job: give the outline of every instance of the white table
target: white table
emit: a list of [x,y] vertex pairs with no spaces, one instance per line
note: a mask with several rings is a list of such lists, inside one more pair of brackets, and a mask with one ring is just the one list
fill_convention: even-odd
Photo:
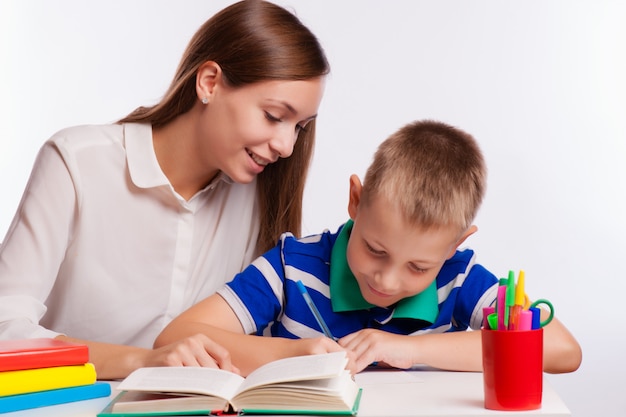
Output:
[[[464,372],[445,372],[421,369],[409,371],[387,370],[373,370],[360,373],[356,378],[358,384],[363,388],[363,392],[358,417],[392,417],[455,416],[453,417],[506,415],[521,416],[569,416],[572,414],[544,377],[542,409],[529,411],[501,412],[485,409],[483,403],[483,388],[482,373]],[[111,381],[112,389],[111,397],[78,402],[11,413],[1,414],[0,417],[95,417],[118,392],[115,388],[119,382]]]
[[357,381],[363,389],[359,417],[403,416],[408,417],[437,416],[448,416],[452,417],[508,415],[521,416],[570,416],[572,414],[544,377],[543,386],[542,406],[539,410],[507,412],[488,410],[484,408],[484,401],[482,373],[468,372],[446,372],[427,370],[399,371],[372,370],[357,375]]

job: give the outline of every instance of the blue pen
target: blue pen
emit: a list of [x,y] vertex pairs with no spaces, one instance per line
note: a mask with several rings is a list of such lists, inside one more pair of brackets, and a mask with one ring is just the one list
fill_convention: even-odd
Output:
[[320,313],[303,283],[299,279],[296,283],[305,301],[322,330],[325,335],[326,336],[336,341],[337,339],[333,336]]

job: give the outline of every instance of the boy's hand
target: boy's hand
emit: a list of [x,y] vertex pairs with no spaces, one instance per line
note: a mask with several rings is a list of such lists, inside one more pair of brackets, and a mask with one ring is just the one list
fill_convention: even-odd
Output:
[[353,373],[359,372],[371,364],[375,362],[383,363],[392,367],[404,369],[408,368],[415,364],[413,357],[415,353],[415,345],[412,341],[410,336],[400,335],[395,334],[373,329],[364,329],[341,338],[338,342],[340,346],[352,353],[349,356],[351,360],[350,369]]
[[313,338],[306,338],[293,340],[295,351],[286,356],[298,356],[320,354],[346,350],[340,346],[337,342],[327,337],[317,337]]

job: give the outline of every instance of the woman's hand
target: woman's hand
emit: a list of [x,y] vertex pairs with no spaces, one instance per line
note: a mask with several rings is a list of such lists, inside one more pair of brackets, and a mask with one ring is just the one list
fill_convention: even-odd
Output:
[[142,366],[146,367],[151,366],[198,366],[203,367],[218,368],[239,374],[239,370],[232,363],[229,351],[219,344],[203,334],[197,334],[147,352]]

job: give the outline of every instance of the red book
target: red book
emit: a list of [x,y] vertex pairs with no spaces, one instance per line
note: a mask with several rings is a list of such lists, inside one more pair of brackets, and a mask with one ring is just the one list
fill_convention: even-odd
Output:
[[40,338],[38,339],[0,340],[0,371],[9,371],[51,367],[73,365],[80,365],[88,362],[89,358],[88,345],[76,344],[50,338]]

